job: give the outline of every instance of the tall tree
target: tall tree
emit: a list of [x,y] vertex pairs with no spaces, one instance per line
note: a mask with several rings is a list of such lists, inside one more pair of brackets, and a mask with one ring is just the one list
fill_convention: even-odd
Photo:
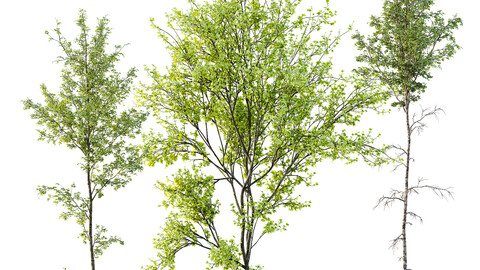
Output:
[[[329,35],[325,28],[335,23],[331,20],[334,14],[328,7],[318,12],[312,11],[294,18],[295,9],[301,1],[283,0],[262,1],[256,0],[215,0],[210,3],[199,4],[190,0],[191,6],[187,11],[175,10],[168,16],[170,32],[154,25],[166,43],[172,57],[172,63],[165,75],[154,67],[148,71],[155,82],[142,90],[140,100],[163,127],[163,131],[149,134],[144,142],[149,166],[159,162],[168,166],[173,164],[180,158],[191,165],[179,171],[166,181],[159,181],[158,186],[165,196],[164,204],[171,212],[161,233],[155,241],[158,257],[147,269],[174,268],[176,253],[187,246],[199,246],[209,251],[208,269],[219,267],[225,269],[261,269],[252,265],[251,258],[254,248],[265,234],[286,230],[287,224],[273,214],[281,207],[293,211],[309,206],[310,202],[301,200],[295,189],[300,185],[313,186],[311,168],[318,162],[328,159],[346,159],[349,163],[358,160],[357,154],[375,159],[380,152],[369,146],[374,139],[369,132],[348,133],[338,127],[355,126],[364,110],[375,106],[382,97],[362,84],[349,91],[342,78],[331,76],[332,63],[328,56],[337,43],[339,36]],[[232,222],[237,228],[237,237],[222,234],[216,225],[221,203],[231,203],[231,210],[235,217]],[[218,188],[228,188],[231,200],[220,201],[214,191]]]
[[441,111],[439,108],[423,109],[420,114],[412,113],[411,104],[419,100],[427,87],[426,82],[432,78],[430,70],[439,67],[444,60],[451,58],[459,47],[456,42],[452,32],[462,25],[462,20],[456,16],[448,20],[444,20],[444,13],[440,11],[431,11],[434,0],[385,0],[383,7],[383,13],[379,17],[372,16],[370,25],[375,31],[366,38],[358,32],[353,36],[361,53],[357,58],[358,61],[367,65],[358,69],[358,73],[368,79],[372,78],[378,81],[383,85],[394,100],[392,106],[401,108],[405,116],[406,147],[396,147],[405,158],[399,165],[404,166],[405,170],[403,190],[392,190],[391,195],[381,197],[377,205],[389,206],[396,201],[403,203],[403,214],[401,234],[392,241],[392,249],[401,243],[403,251],[402,259],[403,263],[403,269],[407,270],[407,224],[411,224],[408,217],[422,221],[421,217],[408,209],[409,196],[413,193],[417,194],[422,188],[431,190],[441,197],[445,198],[452,195],[451,190],[433,185],[426,185],[421,177],[414,186],[409,183],[412,156],[411,152],[412,136],[415,131],[421,131],[425,126],[424,119]]
[[82,160],[79,164],[86,175],[85,182],[87,194],[75,190],[75,182],[68,189],[59,184],[55,186],[38,186],[39,195],[45,195],[56,204],[61,204],[66,210],[59,216],[65,220],[73,216],[82,228],[80,236],[89,247],[90,253],[91,269],[95,270],[95,260],[113,243],[117,242],[123,245],[123,241],[117,236],[106,237],[107,229],[103,226],[94,224],[94,201],[103,196],[106,189],[110,187],[116,190],[123,187],[131,180],[131,176],[143,168],[137,148],[127,145],[126,140],[140,133],[141,124],[146,118],[146,114],[135,109],[129,109],[122,111],[118,109],[130,93],[132,81],[135,77],[135,68],[130,69],[124,77],[113,66],[121,59],[123,46],[115,46],[114,52],[106,53],[107,39],[111,31],[107,26],[108,20],[105,16],[99,20],[93,36],[89,36],[90,29],[86,26],[86,13],[81,9],[76,24],[81,30],[73,45],[61,34],[58,21],[53,36],[47,31],[50,40],[56,42],[62,49],[63,55],[58,57],[57,62],[63,62],[62,83],[58,94],[50,93],[45,85],[41,85],[42,94],[45,98],[44,104],[34,102],[30,99],[23,101],[25,109],[33,109],[31,116],[43,128],[39,130],[39,140],[55,143],[64,144],[70,148],[81,150]]

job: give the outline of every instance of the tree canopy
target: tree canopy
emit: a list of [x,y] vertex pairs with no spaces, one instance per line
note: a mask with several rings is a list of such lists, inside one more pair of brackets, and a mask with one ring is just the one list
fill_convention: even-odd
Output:
[[[361,155],[375,164],[382,162],[379,151],[371,146],[374,138],[369,132],[346,132],[345,128],[356,124],[367,109],[375,107],[384,98],[380,93],[359,82],[353,86],[342,76],[332,75],[332,60],[328,57],[340,39],[330,31],[334,14],[328,7],[318,12],[309,9],[306,14],[294,15],[300,1],[284,0],[261,1],[257,0],[215,0],[208,3],[191,2],[189,10],[174,10],[168,17],[169,31],[153,24],[166,44],[173,61],[165,74],[154,66],[148,70],[155,83],[140,90],[140,102],[153,114],[162,129],[146,136],[144,149],[149,166],[159,162],[168,166],[182,160],[190,164],[165,181],[159,181],[158,186],[165,195],[164,205],[172,211],[155,242],[159,257],[147,269],[174,268],[176,253],[187,246],[198,246],[209,250],[207,269],[218,267],[225,269],[261,269],[250,261],[253,249],[265,234],[286,230],[287,223],[273,214],[282,207],[295,212],[311,204],[301,199],[295,188],[301,185],[314,186],[312,167],[323,160],[344,159],[348,162],[355,162]],[[237,236],[221,235],[215,223],[220,214],[220,204],[230,203],[235,219],[231,221],[237,228]],[[221,201],[215,191],[221,186],[230,189],[231,201]]]
[[96,269],[94,259],[102,255],[103,251],[115,242],[124,243],[121,239],[115,236],[109,237],[105,236],[107,229],[101,225],[94,225],[93,218],[94,200],[103,196],[106,189],[110,187],[116,190],[123,187],[132,180],[131,176],[143,168],[138,149],[128,144],[126,140],[135,138],[140,132],[141,125],[147,114],[134,108],[122,110],[123,102],[129,95],[136,70],[132,67],[124,77],[115,70],[115,65],[123,55],[121,51],[124,46],[116,46],[112,53],[107,52],[107,39],[111,32],[106,17],[99,19],[94,35],[90,35],[90,30],[86,23],[86,12],[81,10],[76,24],[80,29],[80,33],[73,43],[67,40],[60,30],[60,21],[52,34],[46,32],[50,41],[57,43],[64,53],[57,58],[57,63],[63,63],[62,82],[58,94],[49,92],[44,84],[40,85],[45,103],[36,103],[30,99],[23,101],[25,109],[33,110],[31,116],[41,128],[39,132],[39,139],[56,144],[64,144],[70,148],[79,150],[82,154],[82,160],[79,165],[86,175],[85,185],[88,195],[75,190],[76,186],[74,182],[69,189],[59,184],[55,186],[38,186],[39,195],[46,195],[56,204],[61,204],[66,210],[59,216],[65,220],[73,216],[82,228],[80,237],[90,248],[92,270]]
[[431,68],[439,68],[442,62],[452,57],[460,47],[456,42],[452,32],[462,25],[462,20],[455,16],[451,19],[445,20],[443,11],[431,11],[434,0],[385,0],[383,7],[383,12],[381,16],[371,16],[370,26],[375,30],[368,38],[358,32],[352,37],[356,40],[356,46],[362,53],[357,57],[357,61],[368,64],[356,70],[361,74],[367,77],[376,79],[389,89],[391,96],[397,100],[392,105],[401,107],[406,106],[408,102],[414,102],[419,100],[421,95],[426,89],[426,81],[432,78]]

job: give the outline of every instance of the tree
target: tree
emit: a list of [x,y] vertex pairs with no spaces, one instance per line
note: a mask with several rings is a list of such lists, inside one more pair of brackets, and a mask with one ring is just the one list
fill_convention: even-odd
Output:
[[99,20],[93,36],[89,36],[89,29],[86,24],[86,12],[81,9],[76,23],[80,30],[80,34],[75,40],[76,47],[61,34],[59,21],[52,36],[47,30],[48,39],[57,43],[63,51],[63,56],[59,56],[56,62],[63,62],[62,83],[58,94],[50,93],[42,83],[41,88],[45,100],[44,104],[36,103],[29,99],[23,101],[25,109],[33,109],[31,116],[43,128],[39,130],[39,140],[66,145],[71,149],[79,149],[82,154],[82,160],[79,164],[86,177],[87,195],[75,190],[75,182],[68,189],[59,184],[55,186],[38,186],[39,195],[45,195],[56,204],[61,204],[66,210],[59,216],[65,220],[73,216],[82,228],[80,236],[84,243],[89,245],[90,252],[91,268],[95,270],[95,260],[112,244],[117,242],[123,245],[123,241],[117,236],[106,237],[107,228],[93,223],[94,201],[104,196],[105,190],[110,187],[116,190],[123,187],[131,180],[131,176],[143,168],[137,148],[127,144],[126,140],[140,133],[141,124],[146,118],[146,114],[135,109],[129,109],[122,111],[118,109],[130,93],[132,81],[136,77],[134,68],[130,69],[124,77],[113,67],[123,55],[121,51],[124,46],[116,46],[113,53],[106,53],[107,39],[112,30],[107,27],[108,20],[105,16]]
[[[345,78],[331,75],[332,63],[328,56],[338,42],[339,36],[326,34],[324,28],[334,24],[331,17],[335,14],[327,7],[318,13],[311,10],[293,19],[296,7],[301,1],[277,0],[261,2],[257,0],[215,0],[210,3],[199,4],[194,0],[187,11],[175,10],[168,16],[170,32],[152,24],[166,43],[172,57],[172,63],[165,75],[155,67],[148,70],[155,83],[140,91],[140,101],[156,118],[164,130],[146,135],[144,150],[149,166],[159,162],[169,166],[180,160],[191,164],[164,181],[158,181],[158,187],[165,195],[164,207],[172,209],[161,232],[155,242],[159,260],[153,260],[148,269],[174,268],[176,253],[188,246],[197,246],[208,250],[208,269],[219,267],[226,269],[262,269],[250,263],[253,249],[265,234],[285,230],[288,224],[274,215],[281,207],[293,211],[309,206],[310,202],[301,200],[295,189],[300,185],[313,186],[313,174],[309,170],[318,162],[328,159],[343,159],[354,163],[361,155],[378,165],[380,151],[370,146],[374,139],[369,132],[349,133],[338,128],[356,125],[364,111],[375,106],[383,98],[365,84],[357,84],[354,89],[348,90]],[[222,235],[215,223],[220,214],[220,204],[230,202],[238,237]],[[218,199],[215,192],[219,188],[229,188],[231,201]]]
[[377,205],[388,206],[397,201],[403,203],[403,217],[401,234],[392,241],[392,249],[401,242],[403,250],[403,269],[407,270],[407,241],[406,226],[410,223],[408,217],[422,221],[421,217],[408,209],[409,195],[416,194],[423,189],[429,189],[444,199],[452,195],[450,188],[443,188],[433,185],[426,185],[421,177],[416,185],[409,185],[409,173],[412,159],[411,150],[412,134],[416,131],[420,132],[425,126],[424,119],[437,114],[442,110],[436,107],[432,109],[422,109],[420,115],[411,112],[411,103],[419,101],[421,94],[428,88],[426,82],[432,78],[430,70],[439,67],[444,60],[451,58],[459,47],[453,36],[453,31],[462,25],[462,20],[456,16],[445,21],[443,12],[430,10],[434,0],[385,0],[383,7],[383,12],[381,16],[377,17],[372,16],[370,26],[374,28],[374,33],[366,38],[358,32],[353,36],[361,53],[356,61],[367,64],[356,71],[365,78],[377,80],[386,88],[389,94],[394,100],[392,106],[400,108],[404,112],[405,118],[406,140],[406,148],[399,146],[395,146],[405,158],[397,165],[405,167],[404,190],[392,190],[390,195],[381,197]]

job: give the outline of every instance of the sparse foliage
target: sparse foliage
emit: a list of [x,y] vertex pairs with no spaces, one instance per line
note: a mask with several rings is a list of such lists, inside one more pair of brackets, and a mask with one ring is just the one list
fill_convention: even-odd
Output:
[[414,131],[421,132],[426,126],[424,119],[430,116],[435,116],[443,110],[436,107],[432,109],[422,109],[420,116],[411,113],[411,104],[418,101],[427,87],[426,82],[433,77],[429,71],[433,68],[439,68],[443,61],[452,57],[459,48],[453,36],[453,31],[462,25],[462,20],[456,16],[445,21],[443,12],[430,10],[435,1],[431,0],[385,0],[383,7],[383,13],[379,16],[372,16],[370,26],[375,30],[370,36],[366,37],[357,32],[353,37],[361,54],[357,57],[357,61],[368,64],[356,70],[358,74],[369,80],[374,79],[381,83],[394,101],[391,106],[400,108],[405,114],[407,142],[405,147],[398,145],[391,147],[400,151],[397,157],[401,158],[396,168],[402,165],[405,169],[404,190],[393,189],[390,194],[379,199],[377,206],[382,205],[386,207],[397,201],[403,203],[403,212],[402,233],[392,241],[392,248],[402,242],[403,252],[403,269],[407,270],[407,246],[406,225],[410,224],[408,217],[422,221],[421,217],[408,210],[408,196],[422,189],[429,189],[442,198],[452,197],[450,188],[445,189],[432,185],[424,185],[421,178],[416,186],[409,185],[409,172],[412,160],[411,151],[411,139]]
[[31,116],[42,127],[39,131],[39,139],[56,144],[64,144],[70,148],[81,150],[82,160],[79,164],[86,175],[85,187],[89,194],[76,191],[74,182],[69,189],[58,184],[54,186],[38,186],[39,195],[45,195],[56,204],[62,205],[66,210],[59,217],[65,220],[73,217],[82,228],[80,236],[84,243],[89,245],[91,258],[91,269],[95,270],[95,261],[112,243],[124,243],[118,236],[106,236],[107,229],[99,224],[94,226],[93,217],[95,200],[104,196],[105,190],[109,188],[118,189],[123,187],[131,181],[131,176],[142,168],[138,150],[134,147],[127,145],[126,139],[133,139],[140,131],[141,124],[146,118],[146,114],[135,109],[119,110],[119,108],[130,93],[132,81],[135,76],[135,69],[129,70],[124,78],[113,66],[120,60],[122,46],[116,46],[113,53],[106,53],[107,39],[111,31],[107,26],[108,21],[106,17],[99,20],[93,36],[89,36],[89,29],[86,24],[86,12],[81,10],[76,24],[80,29],[80,33],[73,44],[64,37],[60,30],[58,22],[53,34],[46,32],[50,39],[61,47],[63,55],[58,57],[57,62],[63,63],[62,77],[63,81],[58,94],[50,93],[45,85],[40,86],[45,99],[44,104],[33,102],[30,98],[24,101],[25,109],[34,110]]

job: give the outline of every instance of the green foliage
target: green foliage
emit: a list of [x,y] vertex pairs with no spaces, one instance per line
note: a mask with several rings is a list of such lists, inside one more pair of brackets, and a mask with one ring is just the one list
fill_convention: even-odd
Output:
[[406,138],[406,147],[397,146],[393,147],[400,152],[397,166],[405,167],[404,190],[392,189],[390,195],[380,198],[377,205],[389,206],[395,202],[403,203],[402,233],[392,241],[392,249],[402,243],[403,254],[401,258],[404,270],[408,269],[406,229],[410,218],[422,220],[420,216],[408,209],[409,196],[416,193],[421,189],[430,189],[442,198],[452,195],[450,188],[444,189],[433,185],[420,185],[410,186],[409,181],[411,154],[411,138],[414,131],[420,131],[426,126],[423,122],[426,117],[435,115],[442,110],[436,107],[432,110],[423,108],[419,115],[414,114],[410,116],[410,104],[419,100],[427,86],[426,82],[432,77],[430,70],[434,68],[439,68],[442,62],[452,57],[459,48],[453,36],[453,31],[462,25],[462,20],[456,16],[445,21],[443,12],[430,10],[435,1],[431,0],[385,0],[383,7],[383,12],[381,16],[372,16],[370,25],[375,31],[366,38],[358,32],[353,36],[361,53],[357,58],[358,62],[367,64],[357,70],[357,74],[366,81],[374,81],[379,82],[387,94],[394,99],[393,105],[401,108],[405,116]]
[[357,48],[363,52],[357,57],[357,61],[368,64],[356,71],[363,76],[376,79],[389,89],[390,93],[397,100],[391,105],[403,107],[406,102],[417,101],[426,88],[426,80],[432,78],[430,70],[434,68],[440,68],[441,63],[445,60],[451,58],[459,47],[453,36],[453,31],[462,25],[462,20],[456,16],[445,21],[443,11],[431,11],[434,0],[388,0],[384,2],[382,16],[372,16],[370,25],[375,31],[367,38],[358,32],[353,37],[356,41]]
[[[380,151],[370,146],[374,139],[369,132],[348,133],[340,128],[355,125],[366,110],[377,106],[383,97],[360,82],[351,90],[344,77],[334,77],[331,73],[332,63],[328,56],[338,42],[339,37],[328,33],[325,28],[333,24],[333,13],[328,7],[321,11],[293,17],[299,1],[217,0],[199,5],[193,0],[188,11],[175,10],[168,16],[171,33],[153,24],[159,35],[166,43],[172,57],[172,64],[164,75],[155,66],[148,71],[155,82],[139,91],[139,100],[153,115],[165,130],[146,135],[144,148],[148,164],[153,166],[157,161],[169,166],[180,160],[192,162],[192,167],[179,171],[170,181],[158,183],[166,198],[164,205],[173,210],[156,243],[160,261],[147,269],[174,268],[175,253],[190,245],[200,246],[209,250],[210,266],[228,269],[251,269],[250,260],[252,249],[265,234],[286,229],[287,224],[273,216],[280,207],[295,211],[310,206],[309,202],[302,201],[295,191],[299,185],[314,186],[309,168],[326,159],[344,159],[352,163],[360,156],[371,159],[373,164],[381,164]],[[232,210],[236,218],[233,222],[238,228],[239,238],[228,240],[220,236],[215,226],[215,219],[219,214],[220,202],[214,199],[215,191],[221,186],[231,190]]]
[[136,148],[127,144],[127,139],[133,139],[140,131],[141,124],[146,118],[146,114],[135,109],[119,110],[130,93],[132,81],[135,77],[135,69],[130,69],[124,77],[113,67],[120,59],[122,46],[116,46],[113,53],[106,53],[107,39],[111,31],[107,26],[108,21],[105,17],[99,20],[94,35],[90,36],[90,29],[86,26],[86,13],[81,9],[77,25],[80,29],[80,33],[73,43],[67,40],[61,33],[58,21],[53,36],[47,31],[48,39],[57,43],[63,51],[63,55],[57,58],[57,63],[63,62],[62,81],[58,94],[49,92],[44,84],[40,86],[45,99],[43,104],[34,102],[30,99],[23,101],[25,109],[33,110],[31,116],[41,128],[39,132],[39,140],[66,145],[70,148],[81,150],[83,160],[78,164],[87,176],[88,195],[74,192],[75,184],[68,189],[58,185],[52,187],[42,186],[38,188],[39,195],[46,195],[56,204],[61,204],[66,210],[59,216],[64,219],[74,217],[83,230],[80,235],[84,242],[92,245],[95,256],[99,257],[109,245],[116,242],[123,243],[118,237],[105,237],[106,228],[97,225],[95,234],[91,225],[93,217],[93,200],[102,197],[107,186],[117,190],[131,181],[131,175],[142,169],[139,152]]
[[212,221],[217,213],[218,215],[218,202],[212,202],[212,199],[215,188],[212,176],[204,177],[206,176],[200,174],[198,169],[194,167],[192,171],[188,170],[179,171],[174,177],[174,182],[167,184],[159,182],[158,185],[159,189],[163,191],[167,198],[163,203],[166,208],[171,207],[179,210],[181,215],[189,220],[206,225],[208,221]]
[[[57,183],[55,187],[41,186],[37,188],[39,195],[47,195],[47,200],[52,200],[56,204],[60,204],[67,210],[61,214],[59,218],[66,220],[73,216],[75,217],[78,224],[83,226],[86,222],[88,218],[88,202],[84,201],[84,198],[81,197],[80,192],[72,192],[76,185],[73,183],[71,184],[71,188],[69,189],[63,187]],[[81,212],[77,210],[82,209]]]
[[228,241],[219,238],[218,245],[210,250],[209,257],[209,267],[205,268],[208,270],[212,270],[215,267],[221,267],[228,270],[234,270],[241,269],[240,258],[241,253],[237,245],[233,239],[228,240]]
[[[160,265],[162,268],[167,267],[174,269],[175,258],[175,254],[180,250],[185,247],[192,245],[199,244],[197,236],[197,232],[193,225],[189,222],[181,219],[178,214],[173,213],[167,217],[164,228],[164,232],[158,239],[154,239],[155,244],[155,248],[164,251],[160,256]],[[159,269],[155,266],[150,267],[146,269]]]
[[105,234],[107,230],[104,226],[100,225],[96,225],[96,231],[93,238],[94,244],[93,243],[94,249],[94,253],[96,258],[103,254],[103,253],[110,245],[114,243],[118,243],[122,245],[124,245],[124,241],[122,241],[119,237],[115,236],[106,237]]

